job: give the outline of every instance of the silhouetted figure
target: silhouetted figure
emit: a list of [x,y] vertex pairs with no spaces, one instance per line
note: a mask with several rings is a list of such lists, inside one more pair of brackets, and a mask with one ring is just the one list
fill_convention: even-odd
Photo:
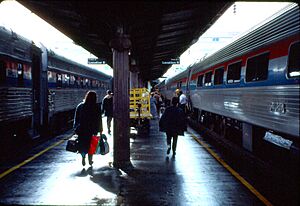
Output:
[[153,118],[154,119],[158,118],[156,104],[156,99],[154,97],[154,92],[151,92],[150,101],[150,111]]
[[162,102],[162,99],[159,92],[157,91],[155,91],[153,96],[156,101],[156,108],[158,119],[160,116],[160,110]]
[[186,118],[184,113],[181,108],[178,107],[178,97],[173,97],[172,100],[172,106],[166,108],[165,112],[163,114],[160,119],[159,124],[160,131],[166,132],[167,138],[167,147],[168,145],[167,154],[171,153],[170,152],[171,146],[171,141],[173,137],[173,141],[172,146],[173,155],[176,155],[176,151],[178,135],[184,135],[184,131],[186,131],[187,127]]
[[113,116],[113,93],[109,90],[107,90],[107,95],[103,98],[102,105],[102,113],[104,113],[107,118],[107,122],[108,134],[111,134],[111,123]]
[[[92,135],[96,135],[99,131],[101,136],[103,130],[102,123],[101,112],[100,108],[97,104],[97,97],[96,92],[92,91],[88,91],[83,102],[79,103],[77,107],[76,108],[73,128],[75,129],[75,133],[78,135],[79,147],[78,149],[80,154],[82,155],[82,165],[85,166],[85,158],[90,146],[90,143]],[[88,153],[88,157],[89,163],[91,166],[93,163],[92,159],[93,155]]]

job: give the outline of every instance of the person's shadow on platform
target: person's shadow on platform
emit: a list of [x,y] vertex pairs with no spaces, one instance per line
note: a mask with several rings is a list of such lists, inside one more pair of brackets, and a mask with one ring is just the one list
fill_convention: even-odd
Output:
[[73,176],[81,177],[85,177],[89,175],[93,175],[93,167],[91,166],[87,169],[83,168],[79,173],[79,171],[73,174]]
[[118,194],[120,190],[121,179],[120,177],[122,174],[118,169],[107,166],[105,166],[92,171],[90,179],[101,187],[107,191],[112,192],[110,193]]

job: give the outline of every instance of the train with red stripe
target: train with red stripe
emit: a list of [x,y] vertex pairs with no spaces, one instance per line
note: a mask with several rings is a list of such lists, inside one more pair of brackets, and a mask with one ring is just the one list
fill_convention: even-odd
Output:
[[42,45],[38,46],[31,41],[3,27],[0,27],[0,141],[1,145],[7,146],[10,142],[23,141],[23,138],[34,139],[52,134],[58,134],[72,125],[75,108],[84,98],[85,93],[89,90],[93,90],[97,92],[99,105],[107,90],[112,88],[112,77],[98,70],[88,67],[56,54]]
[[165,80],[158,85],[160,91],[169,102],[177,88],[186,93],[189,101],[188,106],[191,120],[206,127],[224,137],[228,137],[236,143],[251,151],[255,150],[265,140],[270,141],[287,149],[295,149],[299,152],[299,106],[300,60],[299,7],[296,3],[283,10],[271,19],[253,29],[249,32],[203,60],[191,66],[181,73],[171,78]]

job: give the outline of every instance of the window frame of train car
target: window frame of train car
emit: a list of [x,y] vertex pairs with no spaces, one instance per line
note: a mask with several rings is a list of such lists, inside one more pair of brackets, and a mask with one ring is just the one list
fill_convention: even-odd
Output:
[[[214,70],[214,78],[213,85],[222,85],[224,82],[224,68],[226,67],[222,66]],[[219,75],[219,72],[221,72],[221,75]],[[220,78],[222,79],[219,79]]]
[[[212,86],[213,81],[212,78],[213,74],[213,70],[211,70],[206,72],[205,71],[204,78],[204,86],[209,87],[207,86]],[[207,77],[208,73],[210,75],[209,80],[210,78],[210,82],[206,82]],[[206,85],[207,84],[209,85]]]
[[47,73],[47,78],[48,84],[51,83],[51,84],[55,84],[56,86],[57,76],[57,72],[48,70]]
[[[289,47],[288,57],[287,64],[287,77],[290,79],[298,79],[300,76],[300,74],[294,76],[289,75],[294,71],[289,71],[291,70],[290,64],[292,63],[290,62],[292,59],[293,63],[294,64],[292,65],[297,67],[297,57],[299,58],[300,41],[296,41],[292,43],[291,43]],[[297,73],[297,71],[300,72],[300,69],[298,64],[298,68],[291,68],[293,69],[297,69],[295,70]],[[296,45],[297,45],[296,48],[291,48]]]
[[24,67],[23,63],[16,63],[17,65],[17,86],[20,87],[24,87]]
[[[237,60],[239,61],[236,61],[230,64],[228,64],[227,69],[226,83],[229,84],[236,84],[240,83],[241,79],[242,64],[242,60]],[[235,78],[237,73],[238,74],[239,78]],[[236,71],[236,68],[238,68],[239,72]],[[235,66],[238,65],[239,67],[239,68]],[[232,82],[230,82],[228,81],[232,80]],[[230,75],[230,78],[233,78],[231,79],[229,79],[229,78]]]
[[56,88],[62,88],[62,74],[57,72],[56,73]]
[[182,86],[182,81],[178,81],[180,82],[177,82],[177,87],[179,90]]
[[75,80],[76,82],[75,75],[74,74],[70,74],[70,80],[69,87],[74,88],[75,86]]
[[[269,61],[270,51],[266,51],[264,52],[263,52],[247,58],[246,65],[245,78],[245,82],[247,83],[254,82],[258,82],[267,80],[268,78]],[[265,56],[267,58],[263,59],[268,61],[263,63],[267,64],[262,66],[264,66],[265,67],[260,66],[256,66],[258,65],[262,65],[262,61],[261,60],[262,59],[257,59],[263,57]],[[259,73],[264,75],[263,77],[258,79],[259,76],[262,76],[257,74]],[[250,76],[249,72],[254,72],[255,75]],[[256,59],[260,60],[258,61],[255,62]],[[266,72],[264,73],[260,72],[262,71]],[[250,66],[249,67],[249,63],[251,63]],[[251,77],[251,80],[248,79]],[[255,65],[251,65],[252,63]],[[252,70],[254,70],[255,68],[255,71]],[[253,62],[251,62],[252,60]],[[254,69],[253,68],[254,66]],[[262,68],[264,69],[261,69]]]
[[66,73],[62,73],[62,88],[69,88],[70,82],[70,75]]
[[[203,87],[204,84],[203,84],[203,80],[204,80],[204,73],[201,74],[200,75],[198,75],[198,77],[197,77],[197,82],[196,82],[196,85],[197,87]],[[199,81],[200,79],[199,78],[201,77],[201,82]],[[201,83],[201,84],[200,84]]]

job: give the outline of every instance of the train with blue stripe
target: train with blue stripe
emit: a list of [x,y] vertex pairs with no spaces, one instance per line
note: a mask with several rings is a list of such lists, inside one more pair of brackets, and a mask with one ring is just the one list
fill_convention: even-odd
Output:
[[38,46],[31,41],[3,27],[0,27],[0,137],[0,141],[1,145],[8,145],[8,141],[15,141],[24,137],[33,139],[55,133],[56,134],[71,126],[76,106],[84,99],[85,93],[89,90],[93,90],[97,93],[99,105],[106,93],[106,90],[111,89],[112,83],[112,77],[98,70],[88,67],[56,54],[42,45]]
[[189,101],[188,105],[190,117],[194,122],[203,125],[224,137],[230,136],[233,141],[251,151],[257,146],[256,141],[260,142],[264,139],[273,140],[277,144],[287,148],[295,147],[299,148],[299,113],[300,53],[300,34],[299,7],[296,3],[283,10],[271,19],[253,29],[249,32],[200,62],[196,63],[174,77],[166,79],[157,86],[168,101],[173,97],[177,88],[186,93]]

